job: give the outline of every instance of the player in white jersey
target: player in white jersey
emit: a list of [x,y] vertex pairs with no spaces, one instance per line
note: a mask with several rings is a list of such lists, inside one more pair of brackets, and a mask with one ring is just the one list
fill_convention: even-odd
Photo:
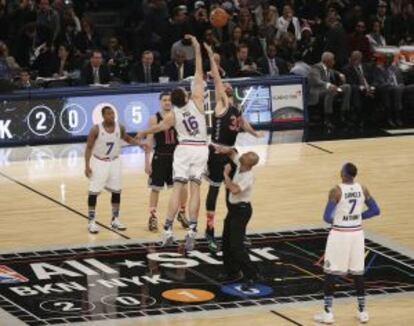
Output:
[[[370,194],[367,188],[353,181],[357,174],[357,169],[355,165],[351,163],[347,163],[342,167],[341,174],[342,183],[330,190],[328,202],[325,209],[324,216],[324,221],[332,225],[328,237],[325,251],[324,262],[324,271],[325,275],[324,288],[324,311],[314,317],[315,321],[330,324],[334,322],[332,310],[332,305],[336,275],[345,275],[349,274],[353,275],[358,303],[357,317],[361,323],[368,323],[369,317],[365,307],[365,293],[363,276],[365,268],[364,239],[364,235],[362,227],[362,221],[380,214],[379,208],[373,197]],[[364,211],[365,205],[369,208]]]
[[89,179],[88,212],[88,218],[89,220],[88,229],[90,233],[95,234],[99,232],[98,228],[95,221],[95,212],[97,197],[104,188],[111,192],[112,215],[111,228],[122,231],[127,229],[119,220],[119,214],[121,187],[121,161],[120,156],[121,152],[122,140],[132,144],[137,144],[136,140],[127,134],[124,127],[115,121],[115,113],[111,107],[106,106],[102,108],[103,123],[93,126],[88,135],[85,153],[85,174]]
[[180,194],[188,182],[190,182],[189,217],[190,219],[189,228],[186,238],[185,247],[186,251],[193,250],[200,204],[200,188],[201,180],[206,170],[206,166],[208,158],[207,135],[206,121],[204,111],[204,84],[200,45],[194,36],[186,35],[185,37],[191,40],[195,53],[195,73],[193,81],[191,97],[189,97],[186,91],[182,88],[177,88],[172,91],[171,96],[171,101],[174,107],[172,113],[165,116],[163,120],[158,124],[144,131],[138,132],[137,137],[140,139],[146,136],[164,130],[168,130],[171,126],[176,128],[179,143],[174,152],[173,167],[173,173],[174,187],[170,199],[167,216],[164,227],[164,236],[163,245],[168,245],[172,243],[173,239],[172,226],[174,217],[179,209],[180,201]]

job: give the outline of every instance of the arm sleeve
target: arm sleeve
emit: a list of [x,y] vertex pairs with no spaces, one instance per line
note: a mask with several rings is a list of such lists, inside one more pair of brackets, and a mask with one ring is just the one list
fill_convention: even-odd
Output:
[[332,224],[333,220],[333,213],[335,209],[337,204],[336,203],[332,201],[328,201],[326,205],[323,217],[323,219],[326,223],[331,224]]
[[373,199],[372,197],[365,201],[366,206],[367,204],[368,209],[362,213],[362,218],[363,220],[371,218],[380,214],[380,209],[377,204],[374,198]]

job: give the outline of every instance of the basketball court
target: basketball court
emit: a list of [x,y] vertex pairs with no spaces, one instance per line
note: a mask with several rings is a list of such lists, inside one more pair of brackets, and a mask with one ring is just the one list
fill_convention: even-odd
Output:
[[[359,168],[358,181],[366,185],[381,207],[381,216],[365,222],[366,242],[366,275],[367,303],[371,325],[414,325],[414,223],[411,215],[414,210],[413,194],[414,136],[404,136],[341,140],[302,142],[302,131],[270,132],[261,140],[242,134],[238,140],[239,151],[255,150],[260,156],[260,165],[255,168],[256,180],[253,197],[253,216],[248,228],[251,256],[266,278],[249,292],[240,291],[240,283],[222,284],[217,277],[221,270],[221,256],[209,254],[206,242],[200,238],[194,251],[184,258],[176,249],[186,233],[178,223],[173,227],[179,242],[168,248],[159,248],[160,234],[147,232],[148,200],[147,177],[144,173],[144,153],[137,147],[125,147],[123,151],[123,189],[121,207],[121,219],[128,229],[123,232],[112,231],[109,226],[111,208],[109,193],[104,193],[98,198],[97,213],[100,229],[99,235],[88,234],[86,212],[87,180],[84,176],[83,143],[77,144],[11,148],[0,148],[0,208],[2,213],[0,235],[0,325],[53,325],[57,324],[90,325],[239,325],[317,325],[312,320],[313,315],[321,310],[323,273],[321,265],[327,231],[322,216],[330,187],[339,182],[339,171],[344,162],[351,161]],[[337,283],[334,312],[337,325],[358,325],[352,279],[340,277]],[[224,192],[221,188],[217,214],[217,226],[220,233],[225,212]],[[205,221],[204,202],[208,186],[205,182],[202,187],[202,207],[199,226],[199,237],[203,233]],[[165,191],[160,195],[159,216],[164,219],[169,192]]]

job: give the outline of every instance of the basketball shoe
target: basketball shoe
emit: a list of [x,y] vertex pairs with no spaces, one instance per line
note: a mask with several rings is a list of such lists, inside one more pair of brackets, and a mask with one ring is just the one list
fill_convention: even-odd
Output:
[[167,229],[169,230],[164,230],[162,241],[162,242],[161,246],[164,247],[169,246],[173,244],[174,238],[173,233],[171,229]]
[[127,229],[120,221],[119,218],[114,218],[111,223],[111,228],[115,230],[124,231]]
[[333,324],[334,322],[334,317],[332,312],[331,311],[327,312],[324,310],[323,312],[314,316],[314,321],[319,322],[317,323],[329,324]]
[[97,234],[99,231],[99,229],[94,220],[93,220],[88,223],[88,231],[92,234]]
[[369,320],[369,315],[367,311],[366,310],[360,311],[358,309],[357,315],[357,319],[362,323],[367,323]]
[[149,231],[153,232],[157,232],[158,231],[158,227],[157,216],[153,213],[151,213],[151,214],[148,221],[148,227]]

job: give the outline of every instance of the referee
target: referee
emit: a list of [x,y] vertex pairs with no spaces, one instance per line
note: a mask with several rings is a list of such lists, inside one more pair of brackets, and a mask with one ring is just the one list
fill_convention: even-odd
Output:
[[230,175],[232,168],[230,164],[226,165],[223,173],[225,186],[228,191],[228,198],[227,202],[228,212],[224,222],[222,241],[223,260],[226,276],[230,279],[238,278],[242,271],[244,280],[244,290],[248,289],[258,277],[258,273],[250,259],[244,244],[244,240],[246,232],[246,228],[252,214],[251,195],[254,181],[254,177],[252,169],[259,161],[258,155],[254,152],[248,152],[240,156],[235,149],[222,147],[219,146],[215,148],[217,152],[228,154],[235,166],[234,176],[231,179]]

